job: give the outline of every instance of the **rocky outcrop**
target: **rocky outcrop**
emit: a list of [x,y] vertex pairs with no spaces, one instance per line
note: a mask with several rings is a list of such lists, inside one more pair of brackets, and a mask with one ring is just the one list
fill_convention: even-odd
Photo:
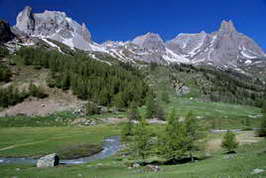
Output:
[[221,24],[220,29],[216,32],[209,34],[203,31],[195,34],[188,34],[182,33],[176,36],[174,39],[164,42],[158,34],[150,33],[137,37],[131,41],[124,43],[117,42],[115,43],[110,42],[104,44],[107,48],[108,52],[112,55],[123,60],[133,59],[147,62],[168,63],[179,63],[200,64],[204,64],[227,67],[234,67],[251,65],[259,61],[266,61],[266,56],[264,52],[252,39],[237,31],[232,21],[223,21]]
[[0,43],[4,43],[9,41],[13,39],[14,37],[14,35],[11,31],[10,27],[8,23],[2,20],[0,20]]
[[82,25],[81,25],[67,16],[64,12],[54,11],[49,11],[47,10],[42,13],[33,13],[31,7],[27,6],[24,10],[19,13],[17,17],[17,22],[15,28],[24,33],[30,36],[42,38],[49,38],[58,41],[67,45],[72,48],[76,48],[84,50],[91,50],[91,35],[84,22]]
[[243,34],[238,32],[232,21],[223,21],[218,31],[211,33],[207,33],[203,31],[195,34],[190,34],[182,33],[178,35],[173,39],[165,42],[158,34],[150,33],[136,37],[132,41],[122,42],[114,42],[110,41],[100,45],[92,41],[90,32],[89,31],[84,23],[81,25],[67,16],[64,12],[52,11],[47,10],[42,13],[33,13],[32,8],[27,6],[19,14],[17,18],[17,22],[15,27],[16,31],[20,31],[31,37],[37,37],[43,39],[49,38],[65,44],[73,49],[77,48],[86,51],[106,53],[124,62],[131,62],[135,63],[137,61],[152,62],[166,64],[175,63],[204,64],[217,66],[227,68],[236,68],[244,66],[254,65],[262,61],[266,63],[266,56],[263,50],[257,45],[255,41]]
[[37,167],[39,168],[43,168],[54,167],[58,165],[59,165],[59,156],[55,153],[48,155],[40,158],[37,162]]

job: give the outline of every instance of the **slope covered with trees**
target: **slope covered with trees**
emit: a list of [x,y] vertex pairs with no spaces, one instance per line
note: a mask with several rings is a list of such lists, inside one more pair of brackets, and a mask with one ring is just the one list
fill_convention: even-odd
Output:
[[78,53],[71,55],[67,55],[54,51],[41,48],[21,48],[12,59],[16,63],[21,63],[24,65],[33,65],[36,69],[44,68],[48,68],[50,72],[47,79],[47,83],[49,87],[55,87],[60,88],[63,90],[67,90],[71,89],[75,95],[77,95],[80,99],[93,101],[99,105],[108,106],[115,106],[121,108],[128,107],[130,103],[134,101],[138,105],[144,104],[146,96],[150,89],[145,83],[143,79],[144,78],[136,68],[134,68],[127,64],[111,65],[91,59],[86,54]]

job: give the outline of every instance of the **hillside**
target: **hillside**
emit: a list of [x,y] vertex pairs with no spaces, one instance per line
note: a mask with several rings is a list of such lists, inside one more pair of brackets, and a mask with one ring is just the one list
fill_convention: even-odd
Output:
[[223,21],[217,31],[210,33],[202,32],[194,34],[181,33],[171,40],[163,40],[159,34],[149,32],[126,42],[107,41],[101,44],[96,43],[85,23],[80,24],[64,12],[47,10],[36,14],[31,7],[27,6],[17,16],[16,25],[10,27],[8,23],[0,20],[0,177],[111,177],[120,178],[155,177],[165,178],[172,177],[265,177],[266,173],[265,161],[266,113],[266,54],[254,40],[239,32],[232,21]]

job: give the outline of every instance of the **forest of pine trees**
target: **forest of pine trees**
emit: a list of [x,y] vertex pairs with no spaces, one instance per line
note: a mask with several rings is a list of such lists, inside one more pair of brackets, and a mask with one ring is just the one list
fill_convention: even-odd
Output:
[[[256,106],[261,107],[263,99],[266,94],[266,87],[263,82],[253,77],[249,77],[245,75],[228,70],[229,71],[222,71],[217,69],[213,69],[209,67],[199,66],[195,66],[184,64],[180,64],[178,65],[172,65],[171,67],[172,73],[185,73],[189,76],[190,75],[194,77],[191,81],[187,81],[190,83],[192,82],[194,86],[199,89],[202,95],[208,96],[211,101],[218,102],[224,102],[238,104],[252,105]],[[171,74],[170,79],[173,80],[177,80],[177,77]]]
[[21,48],[16,54],[16,60],[20,60],[25,65],[32,65],[36,68],[47,68],[51,70],[48,76],[47,81],[49,87],[56,87],[65,90],[71,89],[75,95],[84,100],[89,100],[99,105],[108,106],[115,106],[121,108],[128,107],[130,103],[134,102],[138,105],[144,104],[146,96],[150,89],[145,83],[142,76],[138,70],[126,64],[116,65],[111,66],[105,63],[94,60],[90,58],[85,54],[65,55],[58,52],[39,48]]

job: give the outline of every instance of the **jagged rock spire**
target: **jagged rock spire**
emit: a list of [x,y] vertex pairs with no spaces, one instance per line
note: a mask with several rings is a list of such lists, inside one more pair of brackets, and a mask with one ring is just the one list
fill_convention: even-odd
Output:
[[220,27],[219,31],[226,32],[235,32],[236,30],[236,29],[232,21],[230,20],[231,21],[227,21],[223,20]]
[[84,39],[88,42],[92,41],[91,40],[91,34],[88,29],[85,23],[82,23],[82,30],[81,28],[82,32],[82,35]]
[[22,11],[18,14],[17,19],[16,27],[20,30],[26,33],[27,34],[31,34],[34,30],[35,23],[32,13],[32,8],[30,6],[26,6],[23,10],[24,11]]

